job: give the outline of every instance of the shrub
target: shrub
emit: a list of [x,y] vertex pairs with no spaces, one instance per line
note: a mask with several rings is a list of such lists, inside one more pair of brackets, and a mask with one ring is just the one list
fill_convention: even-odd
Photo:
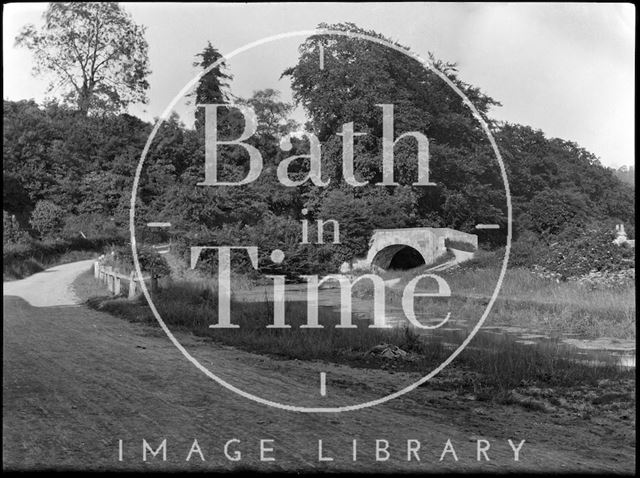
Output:
[[539,259],[539,264],[548,270],[559,273],[563,279],[580,276],[594,272],[613,272],[635,267],[634,250],[618,246],[613,243],[614,233],[608,225],[591,225],[576,239],[572,241],[564,241],[553,243],[548,247],[546,254]]
[[[138,261],[143,272],[149,273],[155,276],[164,276],[169,275],[170,269],[164,257],[157,252],[153,247],[146,245],[139,245],[137,248]],[[132,251],[130,245],[122,245],[124,246],[112,247],[105,257],[104,264],[112,266],[121,272],[127,274],[134,270],[134,263]]]
[[514,267],[522,267],[531,268],[536,265],[540,257],[544,256],[547,251],[547,245],[539,239],[537,235],[529,231],[526,231],[521,234],[517,240],[511,242],[511,246],[509,262],[509,266]]
[[[190,261],[190,247],[195,244],[216,246],[227,245],[258,246],[258,271],[254,269],[246,252],[231,252],[231,271],[247,274],[253,279],[257,279],[265,274],[285,275],[291,278],[296,278],[303,274],[321,274],[337,272],[341,263],[336,247],[332,244],[319,245],[315,244],[301,244],[300,224],[293,219],[271,215],[267,215],[255,225],[224,224],[221,228],[194,236],[179,238],[174,242],[174,250],[186,261]],[[212,275],[217,274],[217,255],[212,251],[203,251],[196,268]],[[270,256],[274,248],[284,251],[285,259],[280,265],[272,262]],[[311,231],[309,237],[314,237]]]
[[53,202],[46,200],[42,200],[37,202],[35,207],[31,215],[30,224],[40,236],[42,238],[51,238],[58,234],[62,229],[64,218],[64,210]]
[[20,279],[54,265],[88,258],[96,255],[104,250],[105,246],[123,243],[122,238],[103,237],[91,239],[77,238],[65,240],[55,240],[39,241],[31,239],[27,241],[15,244],[5,244],[3,251],[3,278],[8,279]]
[[16,218],[15,215],[11,215],[3,210],[3,244],[14,244],[27,243],[31,239],[28,233],[21,227]]

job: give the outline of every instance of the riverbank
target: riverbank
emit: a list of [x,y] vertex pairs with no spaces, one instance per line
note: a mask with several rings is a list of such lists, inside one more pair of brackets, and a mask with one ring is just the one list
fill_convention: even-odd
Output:
[[[439,365],[464,338],[464,334],[436,335],[421,337],[408,328],[387,330],[369,328],[366,320],[353,320],[358,329],[337,329],[333,326],[339,322],[339,314],[324,307],[319,310],[319,322],[326,327],[322,329],[300,329],[306,318],[306,303],[287,303],[285,313],[290,329],[267,329],[266,325],[272,322],[273,304],[266,302],[233,302],[232,307],[233,323],[239,325],[240,329],[212,329],[208,326],[215,321],[217,306],[215,294],[208,288],[186,283],[174,283],[155,298],[154,304],[170,329],[191,333],[210,341],[232,346],[280,360],[324,361],[348,366],[354,368],[387,370],[396,373],[423,373]],[[540,389],[560,387],[597,387],[604,379],[620,384],[625,389],[633,385],[634,372],[611,363],[585,364],[574,351],[545,343],[524,346],[506,334],[489,340],[486,335],[479,335],[456,359],[450,367],[460,375],[452,384],[458,392],[465,394],[479,394],[502,403],[514,400],[514,392],[528,386]],[[104,292],[88,271],[74,283],[78,295],[87,299],[90,306],[133,322],[155,324],[155,320],[144,298],[132,301],[121,298],[104,297]],[[380,343],[396,346],[407,354],[403,358],[391,360],[369,352]]]

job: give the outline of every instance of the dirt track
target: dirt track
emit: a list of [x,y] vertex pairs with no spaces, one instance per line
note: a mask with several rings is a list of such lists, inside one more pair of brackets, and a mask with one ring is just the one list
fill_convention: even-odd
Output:
[[[89,267],[90,260],[54,268],[26,279],[4,284],[3,465],[5,469],[55,468],[80,469],[235,469],[284,470],[421,471],[500,471],[513,470],[558,471],[607,471],[632,472],[636,464],[632,449],[604,445],[597,436],[576,437],[590,425],[567,429],[551,424],[544,413],[496,406],[468,407],[442,397],[442,393],[425,387],[387,404],[359,411],[336,414],[303,414],[269,408],[240,397],[210,380],[192,366],[157,328],[133,324],[79,305],[69,286],[75,277]],[[316,394],[319,371],[327,371],[330,400],[352,402],[380,397],[415,377],[381,371],[362,371],[328,364],[278,361],[209,343],[183,333],[179,339],[202,363],[213,366],[238,387],[289,403],[320,404],[326,399]],[[158,457],[142,462],[142,439],[156,447],[167,438],[167,462]],[[491,461],[476,462],[476,439],[489,440]],[[390,460],[375,462],[376,439],[389,440]],[[420,461],[407,461],[406,441],[412,439],[421,440]],[[272,439],[274,462],[260,461],[260,439]],[[233,438],[241,442],[230,445],[230,452],[241,450],[241,461],[228,461],[223,452],[224,443]],[[508,438],[518,443],[525,438],[519,462],[515,462]],[[450,453],[438,461],[449,438],[460,461],[455,461]],[[323,441],[324,453],[335,461],[318,462],[318,439]],[[185,460],[196,438],[206,461],[202,462],[197,452]],[[351,442],[357,439],[357,461],[352,461]],[[118,460],[118,442],[124,442],[123,462]],[[366,386],[361,383],[363,372],[368,374]]]

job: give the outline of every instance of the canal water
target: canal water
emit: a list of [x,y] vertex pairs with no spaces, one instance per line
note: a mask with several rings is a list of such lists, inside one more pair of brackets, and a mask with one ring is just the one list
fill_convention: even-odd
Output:
[[[484,324],[472,342],[487,344],[503,342],[510,339],[520,346],[525,347],[540,345],[552,347],[569,351],[582,362],[592,364],[615,364],[627,368],[635,368],[635,340],[628,340],[608,338],[590,339],[574,334],[551,335],[524,327]],[[461,343],[475,324],[463,319],[459,320],[453,317],[439,329],[415,331],[441,338],[442,342],[454,346]],[[245,302],[273,302],[273,292],[271,286],[259,286],[249,290],[233,291],[234,299]],[[340,313],[341,304],[339,287],[321,288],[318,292],[318,308]],[[354,323],[358,321],[374,321],[373,300],[354,297],[352,299],[352,315]],[[386,304],[385,317],[387,323],[397,327],[404,327],[410,324],[401,307]],[[284,298],[288,302],[306,302],[307,294],[306,284],[287,284]],[[442,321],[442,317],[424,322],[434,325]]]

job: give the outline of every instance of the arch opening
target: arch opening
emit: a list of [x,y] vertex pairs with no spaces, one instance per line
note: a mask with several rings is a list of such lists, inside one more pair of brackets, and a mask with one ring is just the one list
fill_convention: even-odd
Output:
[[407,246],[398,251],[392,258],[387,268],[395,270],[406,270],[425,265],[425,261],[422,255],[414,248]]
[[397,270],[406,270],[421,266],[425,264],[425,260],[422,254],[416,249],[410,246],[404,245],[392,245],[381,250],[377,253],[372,261],[372,264],[384,270],[388,270],[392,269]]

